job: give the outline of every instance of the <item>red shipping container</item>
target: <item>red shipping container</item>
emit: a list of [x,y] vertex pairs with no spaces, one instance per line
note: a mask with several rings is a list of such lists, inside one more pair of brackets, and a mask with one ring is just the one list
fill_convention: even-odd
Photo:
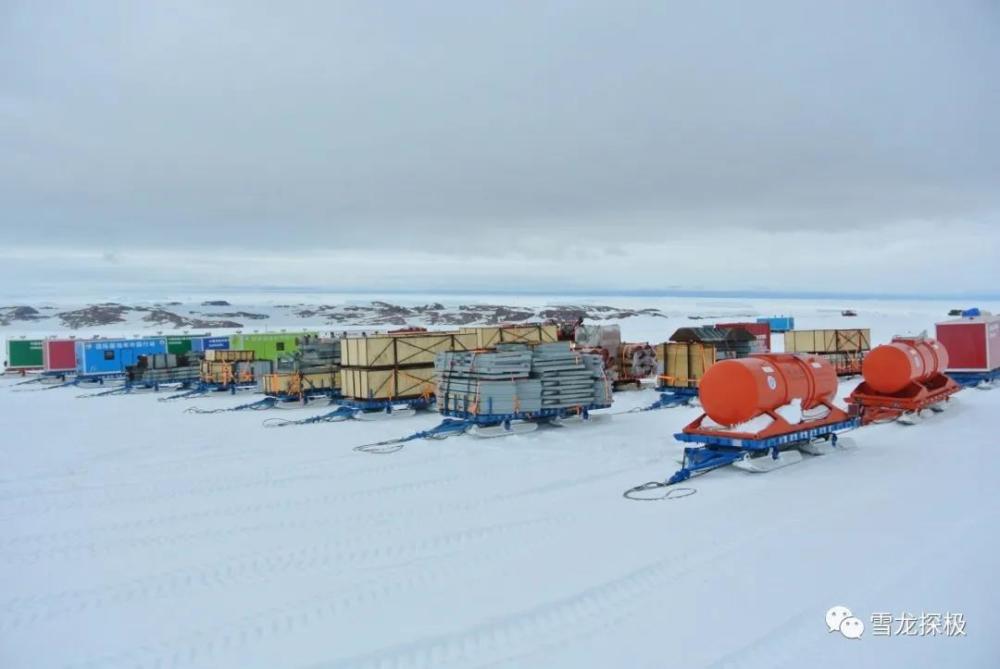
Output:
[[771,352],[771,330],[770,325],[767,321],[762,323],[756,322],[734,322],[732,323],[719,323],[715,324],[715,328],[741,328],[754,335],[760,344],[764,352]]
[[76,359],[75,340],[44,340],[43,347],[44,370],[47,372],[61,372],[74,371],[76,368]]
[[991,371],[1000,367],[1000,316],[990,315],[983,315],[978,317],[956,319],[936,324],[936,339],[947,348],[949,359],[949,366],[946,372],[970,372]]

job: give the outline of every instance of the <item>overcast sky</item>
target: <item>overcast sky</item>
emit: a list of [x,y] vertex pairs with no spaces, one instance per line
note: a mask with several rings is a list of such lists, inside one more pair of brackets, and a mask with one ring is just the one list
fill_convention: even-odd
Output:
[[999,1],[715,2],[471,2],[467,0],[322,2],[178,1],[0,2],[0,280],[30,288],[148,286],[152,294],[170,285],[320,285],[343,290],[440,289],[623,290],[680,288],[900,292],[1000,292],[1000,5]]

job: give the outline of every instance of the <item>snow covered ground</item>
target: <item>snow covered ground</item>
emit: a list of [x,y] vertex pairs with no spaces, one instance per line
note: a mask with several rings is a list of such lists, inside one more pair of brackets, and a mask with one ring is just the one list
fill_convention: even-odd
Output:
[[[620,497],[625,488],[673,473],[681,447],[670,436],[698,414],[694,408],[595,417],[590,425],[555,428],[503,439],[414,441],[393,456],[356,453],[351,447],[432,427],[434,414],[377,423],[357,422],[264,429],[266,416],[303,417],[323,409],[202,415],[184,414],[186,406],[224,407],[244,401],[231,396],[167,403],[152,395],[79,399],[80,390],[14,392],[0,380],[3,467],[0,471],[0,667],[539,667],[996,667],[1000,662],[1000,595],[994,581],[1000,546],[1000,460],[995,452],[1000,392],[962,391],[948,411],[911,428],[896,424],[869,426],[850,435],[858,447],[763,475],[723,469],[692,481],[696,495],[664,502],[631,502]],[[860,317],[845,320],[825,305],[773,306],[795,316],[801,327],[872,327],[875,342],[896,332],[932,329],[945,304],[887,303],[855,306]],[[966,636],[872,635],[871,614],[962,613]],[[868,627],[860,641],[827,632],[824,613],[834,605],[848,606]],[[625,338],[659,340],[684,318],[675,323],[643,318],[622,321]],[[609,414],[650,403],[654,391],[620,393]]]

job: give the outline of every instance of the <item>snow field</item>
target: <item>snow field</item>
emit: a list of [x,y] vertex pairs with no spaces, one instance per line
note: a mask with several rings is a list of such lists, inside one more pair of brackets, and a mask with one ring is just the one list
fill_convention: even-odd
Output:
[[[992,583],[1000,541],[995,424],[1000,392],[962,391],[947,410],[916,426],[875,425],[848,434],[857,447],[759,476],[726,468],[692,480],[695,495],[660,503],[622,500],[623,489],[673,474],[682,448],[671,436],[699,413],[695,407],[622,414],[657,399],[653,391],[624,392],[588,425],[553,428],[501,439],[457,438],[412,442],[393,456],[356,453],[351,447],[429,428],[440,419],[435,413],[385,422],[357,422],[265,429],[263,418],[315,416],[324,408],[192,416],[184,408],[235,406],[247,398],[224,396],[159,403],[155,394],[85,399],[77,388],[15,393],[7,378],[0,381],[2,468],[0,472],[0,667],[540,667],[995,667],[1000,654],[996,589]],[[827,633],[823,614],[833,605],[846,605],[866,623],[873,612],[961,611],[969,622],[966,638],[845,638]],[[899,314],[887,310],[872,321],[796,313],[800,327],[873,327],[873,340],[933,324],[933,305]],[[663,332],[663,318],[623,321],[627,339]]]

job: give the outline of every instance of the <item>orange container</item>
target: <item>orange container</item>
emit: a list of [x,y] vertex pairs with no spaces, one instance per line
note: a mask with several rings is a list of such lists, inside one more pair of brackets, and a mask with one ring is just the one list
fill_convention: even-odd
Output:
[[865,381],[871,389],[879,393],[888,394],[898,393],[912,383],[925,381],[945,370],[949,362],[947,351],[943,345],[931,338],[908,338],[896,337],[890,343],[881,345],[872,350],[864,360],[862,370]]
[[724,360],[716,363],[706,371],[700,385],[699,398],[706,414],[718,424],[730,426],[745,422],[789,403],[794,399],[800,399],[804,410],[831,401],[837,391],[838,383],[835,368],[824,359],[814,356],[786,354],[760,354],[745,358]]

